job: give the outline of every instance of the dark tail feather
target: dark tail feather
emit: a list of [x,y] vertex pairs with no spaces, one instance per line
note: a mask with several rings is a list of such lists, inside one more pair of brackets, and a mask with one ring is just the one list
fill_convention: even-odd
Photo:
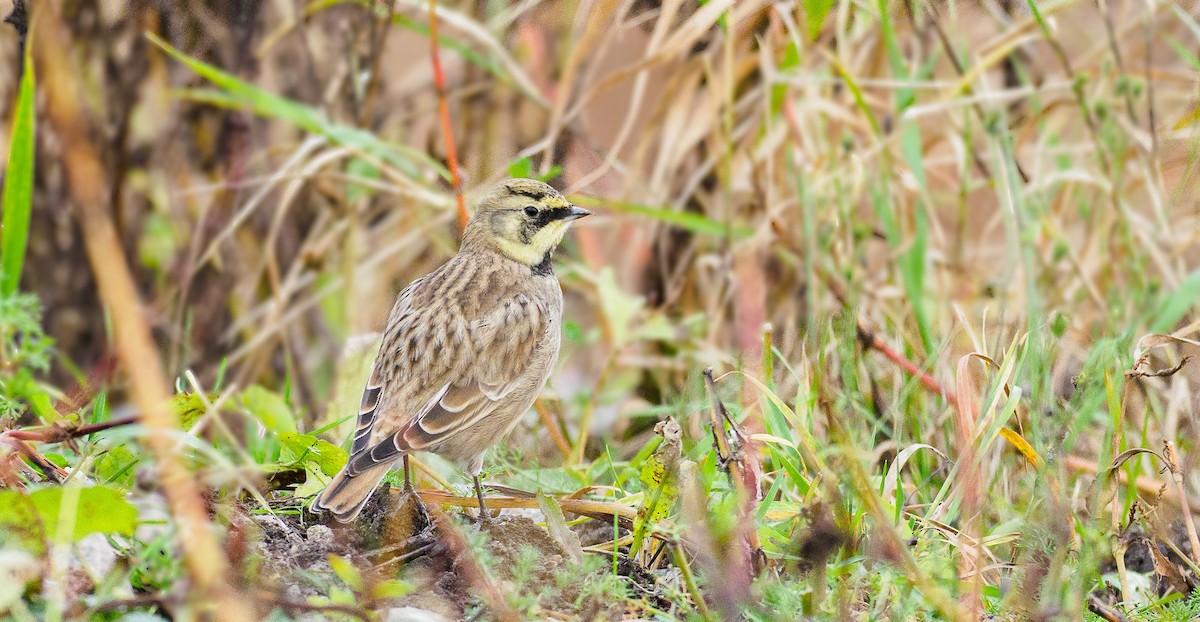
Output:
[[347,475],[347,468],[340,471],[312,504],[311,509],[315,512],[330,511],[338,521],[343,523],[353,521],[365,505],[384,476],[391,468],[392,462],[374,465],[354,475]]

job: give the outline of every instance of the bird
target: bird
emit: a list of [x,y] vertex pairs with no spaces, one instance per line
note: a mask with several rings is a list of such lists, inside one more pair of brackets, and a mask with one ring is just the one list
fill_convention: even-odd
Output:
[[410,284],[400,292],[390,313],[379,350],[362,395],[348,461],[310,505],[314,512],[330,512],[339,522],[353,522],[388,471],[403,459],[406,488],[410,487],[407,456],[415,451],[427,451],[464,464],[472,477],[481,517],[488,517],[480,482],[484,452],[509,434],[537,397],[556,363],[560,349],[563,295],[551,264],[552,255],[573,222],[592,213],[571,203],[549,184],[531,179],[509,179],[495,186],[480,199],[463,232],[461,247],[449,261]]

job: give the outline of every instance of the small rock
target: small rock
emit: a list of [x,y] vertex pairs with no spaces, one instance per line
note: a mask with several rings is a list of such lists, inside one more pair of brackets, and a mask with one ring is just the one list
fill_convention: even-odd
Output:
[[97,580],[103,580],[114,568],[118,557],[117,552],[104,535],[98,533],[85,536],[76,544],[77,562],[80,567]]
[[300,601],[304,600],[304,595],[299,585],[292,584],[287,587],[284,592],[284,598],[289,601]]
[[328,527],[323,525],[315,524],[308,527],[306,534],[307,540],[311,543],[318,545],[327,547],[333,544],[333,531]]
[[449,618],[435,612],[430,611],[409,606],[410,607],[400,607],[388,609],[384,619],[385,622],[450,622]]

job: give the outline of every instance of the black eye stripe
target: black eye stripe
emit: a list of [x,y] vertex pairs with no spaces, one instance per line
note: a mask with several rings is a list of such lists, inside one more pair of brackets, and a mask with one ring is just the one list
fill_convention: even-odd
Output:
[[570,214],[570,207],[562,207],[560,208],[554,208],[544,209],[539,212],[534,222],[539,229],[545,226],[551,222],[565,218]]
[[543,192],[523,189],[517,189],[509,188],[510,194],[528,197],[540,201],[547,195]]

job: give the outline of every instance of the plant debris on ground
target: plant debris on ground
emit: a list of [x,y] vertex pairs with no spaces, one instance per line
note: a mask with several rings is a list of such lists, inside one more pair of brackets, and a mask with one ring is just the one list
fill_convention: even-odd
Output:
[[[373,1],[0,2],[0,154],[0,618],[16,620],[958,620],[1186,621],[1200,618],[1200,312],[1200,12],[1193,2],[735,0],[458,2]],[[411,458],[412,488],[394,471],[353,524],[310,513],[310,501],[345,463],[360,396],[397,291],[452,256],[474,198],[505,177],[541,178],[595,213],[570,234],[553,260],[565,297],[562,358],[533,410],[485,460],[486,516],[462,467],[422,453]]]

